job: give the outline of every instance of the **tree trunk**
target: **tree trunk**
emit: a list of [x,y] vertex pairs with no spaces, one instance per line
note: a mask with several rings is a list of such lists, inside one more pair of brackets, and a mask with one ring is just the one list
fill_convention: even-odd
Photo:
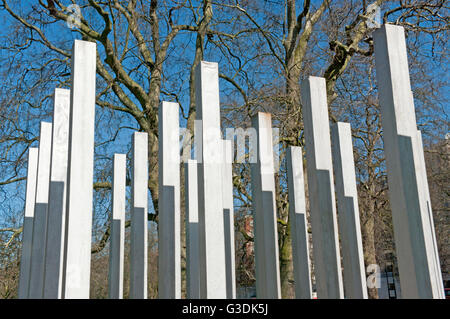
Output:
[[293,273],[292,250],[292,241],[290,229],[290,224],[288,223],[286,227],[286,231],[282,236],[281,244],[279,248],[280,250],[280,273],[281,293],[283,299],[290,299],[294,298],[293,279]]
[[[280,239],[279,242],[280,266],[280,278],[282,298],[294,298],[293,275],[292,247],[291,226],[289,218],[288,207],[277,207],[282,220],[286,221],[285,231],[279,232]],[[298,130],[303,131],[303,126],[301,120],[300,89],[299,83],[298,81],[299,73],[294,71],[286,75],[286,93],[287,99],[286,108],[289,113],[298,115],[295,117],[291,118],[290,123],[286,123],[284,127],[287,131],[282,133],[289,137],[290,137],[297,143]],[[279,194],[279,184],[277,180],[277,194]],[[293,68],[290,70],[295,70],[299,71],[299,69]]]
[[[369,196],[369,199],[366,204],[366,220],[362,224],[361,230],[362,234],[363,242],[364,258],[364,262],[366,267],[371,264],[376,264],[377,262],[376,257],[374,229],[375,224],[375,220],[374,216],[375,206],[374,199]],[[378,290],[375,288],[368,288],[368,295],[370,299],[378,299]]]

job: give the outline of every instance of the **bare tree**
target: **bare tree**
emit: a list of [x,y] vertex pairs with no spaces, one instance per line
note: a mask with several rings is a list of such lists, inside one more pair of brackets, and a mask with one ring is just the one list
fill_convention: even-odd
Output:
[[[304,146],[300,83],[306,75],[320,75],[326,78],[330,119],[351,121],[355,143],[355,154],[366,265],[379,262],[379,247],[393,247],[382,145],[382,132],[374,80],[372,30],[373,8],[381,7],[381,21],[403,25],[407,31],[414,92],[419,121],[429,146],[428,151],[434,152],[433,143],[440,135],[439,130],[448,126],[447,118],[437,108],[444,103],[445,82],[437,75],[448,62],[444,47],[448,36],[448,5],[444,0],[360,1],[313,1],[199,0],[103,1],[87,0],[70,2],[78,7],[65,5],[70,1],[38,1],[29,6],[18,0],[0,0],[0,15],[9,29],[1,33],[1,55],[5,62],[0,67],[0,74],[3,83],[0,100],[0,194],[3,198],[0,237],[2,244],[0,266],[5,269],[14,263],[16,270],[1,273],[12,283],[3,288],[3,297],[13,297],[20,252],[21,216],[24,212],[16,207],[23,201],[25,156],[29,147],[38,141],[38,121],[51,119],[51,94],[54,87],[69,87],[70,63],[70,50],[74,37],[97,43],[97,95],[95,165],[95,201],[93,261],[96,270],[92,285],[93,297],[105,296],[104,264],[109,235],[111,152],[129,152],[129,132],[135,130],[147,132],[149,136],[149,188],[152,204],[148,218],[153,222],[158,222],[158,108],[161,99],[180,102],[183,124],[192,131],[195,117],[195,68],[202,59],[220,62],[222,126],[249,127],[251,115],[261,110],[273,113],[274,126],[280,127],[281,169],[276,176],[281,279],[283,298],[293,297],[292,254],[284,159],[286,147],[290,145]],[[253,265],[246,252],[253,235],[244,229],[245,216],[251,215],[251,200],[249,164],[234,165],[236,229],[240,230],[237,260],[241,284],[254,284]],[[441,212],[445,199],[445,183],[429,175],[433,204]],[[438,214],[437,228],[449,222]],[[377,291],[370,291],[371,297],[377,298]],[[157,290],[151,290],[148,295],[154,296]],[[378,236],[382,232],[388,243]],[[148,289],[156,289],[152,283]]]

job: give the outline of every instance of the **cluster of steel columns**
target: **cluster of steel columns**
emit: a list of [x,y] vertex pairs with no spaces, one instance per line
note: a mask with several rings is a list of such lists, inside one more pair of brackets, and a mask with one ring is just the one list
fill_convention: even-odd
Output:
[[[41,122],[39,149],[31,148],[29,153],[22,254],[19,285],[19,298],[89,298],[92,230],[96,53],[95,43],[75,40],[73,49],[71,90],[55,89],[53,123]],[[403,27],[385,25],[373,33],[390,197],[402,294],[403,298],[443,298],[443,287],[429,195],[421,135],[417,129],[407,61],[406,48]],[[318,77],[308,77],[302,84],[302,94],[306,163],[316,289],[318,298],[368,298],[359,217],[358,201],[350,124],[337,122],[332,127],[330,136],[325,80]],[[232,170],[234,141],[221,139],[218,64],[202,61],[196,69],[196,112],[199,125],[195,133],[195,156],[184,164],[186,204],[187,298],[236,298],[233,180]],[[163,102],[159,109],[159,155],[158,292],[160,298],[181,298],[180,148],[179,107],[177,103]],[[256,287],[258,298],[281,298],[275,194],[275,170],[271,116],[267,113],[259,113],[251,119],[257,134],[257,160],[251,164],[251,174],[254,228]],[[146,133],[136,132],[132,138],[132,157],[131,161],[130,298],[147,298],[148,166],[148,141]],[[299,147],[288,147],[286,159],[296,298],[312,298],[312,288],[303,163],[303,150]],[[114,154],[113,163],[112,202],[109,274],[109,298],[123,298],[123,289],[126,186],[126,154]]]

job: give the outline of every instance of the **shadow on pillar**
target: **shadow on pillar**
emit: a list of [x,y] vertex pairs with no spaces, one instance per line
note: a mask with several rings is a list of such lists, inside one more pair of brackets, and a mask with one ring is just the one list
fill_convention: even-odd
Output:
[[35,203],[33,235],[32,243],[31,262],[29,292],[29,298],[34,299],[41,299],[43,295],[45,262],[45,245],[47,221],[47,215],[48,203]]
[[[122,261],[120,257],[120,245],[122,240],[121,236],[114,235],[110,237],[111,241],[110,243],[110,247],[113,247],[117,250],[113,252],[110,250],[110,263],[108,276],[109,288],[109,299],[119,299],[121,295],[121,281],[120,283],[121,275],[121,263]],[[113,219],[111,223],[111,234],[121,234],[121,219]]]
[[187,271],[186,275],[187,289],[188,299],[200,299],[200,278],[199,255],[199,226],[198,222],[188,222],[188,231],[186,240],[187,254]]
[[64,235],[63,232],[63,211],[64,197],[65,183],[60,181],[51,181],[50,184],[47,226],[46,250],[45,263],[44,286],[44,298],[49,298],[54,299],[61,298],[62,276],[61,272],[62,270],[61,264],[64,256],[60,255],[62,251],[61,247],[63,244],[62,239]]
[[[261,265],[257,265],[255,272],[259,271],[263,272],[255,278],[265,278],[263,283],[256,283],[257,286],[257,294],[262,294],[262,296],[258,295],[258,298],[276,299],[279,298],[279,278],[278,259],[273,257],[277,255],[278,248],[277,233],[277,226],[274,214],[274,195],[272,191],[261,191],[261,206],[254,212],[257,214],[264,214],[262,216],[254,217],[255,223],[254,227],[255,233],[262,238],[263,247],[257,247],[258,243],[261,243],[261,240],[255,241],[255,254],[261,254],[262,256],[255,258],[255,263],[257,259],[265,262]],[[260,224],[262,218],[263,231],[257,229]],[[256,223],[257,219],[260,222]],[[269,214],[271,216],[264,216]],[[262,287],[258,287],[262,284]]]
[[[361,280],[366,280],[365,275],[365,268],[363,259],[362,261],[362,269],[359,262],[360,258],[357,243],[358,239],[355,229],[360,228],[360,224],[356,220],[354,214],[346,214],[344,218],[339,219],[339,226],[345,233],[348,242],[344,241],[345,236],[341,236],[341,243],[343,247],[342,252],[343,275],[344,295],[347,298],[360,299],[364,299],[364,293],[363,289],[367,290],[366,283]],[[344,201],[343,205],[345,208],[346,212],[355,212],[356,210],[354,203],[354,197],[344,196]],[[338,219],[340,214],[345,214],[345,212],[339,212]]]
[[25,216],[23,224],[23,232],[22,249],[20,263],[20,272],[18,292],[18,299],[27,299],[28,297],[31,268],[32,241],[32,234],[34,219],[34,217],[29,217]]
[[175,236],[175,232],[180,231],[179,229],[175,229],[175,204],[174,200],[175,196],[175,187],[171,185],[163,185],[160,191],[159,206],[158,240],[159,253],[158,254],[158,292],[159,298],[175,298],[176,294],[175,261],[176,256],[175,252],[176,248]]
[[[317,213],[319,213],[320,225],[319,227],[320,233],[318,234],[321,238],[319,243],[324,245],[321,250],[313,249],[314,255],[314,260],[316,272],[316,283],[318,298],[338,299],[343,298],[342,293],[342,278],[340,264],[340,260],[339,243],[336,242],[338,229],[334,229],[334,215],[335,209],[332,208],[335,204],[332,197],[330,172],[327,170],[316,170],[317,180],[317,185],[321,189],[311,190],[317,192]],[[313,237],[318,227],[312,226]],[[322,255],[317,255],[318,251],[322,251]],[[320,269],[322,271],[316,271]]]
[[[436,271],[435,269],[429,269],[428,260],[426,253],[426,247],[424,230],[424,226],[422,221],[416,172],[414,164],[414,160],[406,160],[401,162],[400,168],[404,184],[403,186],[406,210],[395,212],[397,213],[408,214],[404,217],[408,220],[409,236],[413,257],[414,265],[402,265],[401,257],[398,259],[400,280],[402,287],[412,280],[417,280],[414,284],[418,287],[427,287],[427,289],[421,289],[418,291],[420,298],[433,298],[430,274]],[[412,141],[411,137],[398,135],[398,140],[399,154],[402,159],[414,159]],[[415,268],[416,278],[402,278],[402,268],[412,266]],[[394,234],[402,230],[394,229]],[[422,187],[428,187],[426,184]]]
[[[139,299],[144,299],[147,295],[147,278],[145,275],[147,274],[146,267],[147,263],[146,254],[147,247],[143,247],[146,242],[146,238],[141,238],[146,232],[147,223],[143,222],[141,223],[135,222],[137,223],[132,223],[131,240],[135,249],[131,249],[130,254],[130,298]],[[137,221],[145,221],[148,217],[145,208],[141,207],[134,207],[132,211],[133,217],[131,218]]]

